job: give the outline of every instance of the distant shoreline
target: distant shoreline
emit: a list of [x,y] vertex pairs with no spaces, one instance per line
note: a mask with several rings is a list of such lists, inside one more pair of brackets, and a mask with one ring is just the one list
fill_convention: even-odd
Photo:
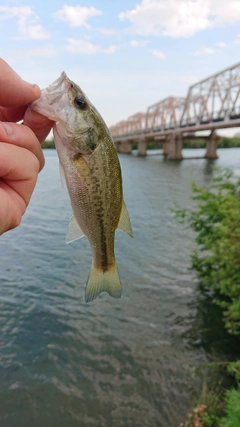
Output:
[[[218,144],[218,148],[240,148],[240,137],[230,137],[220,136]],[[183,148],[205,148],[206,144],[206,140],[201,138],[197,138],[193,139],[184,139],[183,142]],[[42,144],[42,148],[45,149],[55,149],[54,140],[45,140]],[[156,141],[153,141],[148,143],[148,150],[154,149],[158,149],[160,148],[162,144]],[[137,149],[139,143],[135,142],[132,145],[132,149]]]

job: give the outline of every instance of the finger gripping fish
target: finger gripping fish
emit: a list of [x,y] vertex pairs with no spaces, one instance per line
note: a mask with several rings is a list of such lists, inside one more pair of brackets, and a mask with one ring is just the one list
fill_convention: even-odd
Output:
[[122,289],[114,254],[114,244],[115,230],[118,228],[132,236],[131,224],[123,198],[121,170],[116,150],[106,124],[96,109],[91,103],[79,86],[72,82],[63,71],[59,78],[47,88],[42,90],[41,97],[30,105],[31,108],[55,122],[53,128],[54,140],[60,163],[60,172],[66,182],[73,211],[72,217],[67,231],[66,242],[69,243],[86,235],[90,243],[93,255],[92,265],[86,286],[85,297],[86,302],[90,302],[99,296],[103,291],[115,298],[120,298],[122,294]]

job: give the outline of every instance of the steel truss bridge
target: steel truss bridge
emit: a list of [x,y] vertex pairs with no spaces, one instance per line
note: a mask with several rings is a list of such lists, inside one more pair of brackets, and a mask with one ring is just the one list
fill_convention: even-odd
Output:
[[140,112],[126,119],[109,128],[118,152],[131,152],[133,142],[138,140],[138,150],[140,155],[146,155],[147,143],[151,140],[158,138],[163,140],[164,153],[168,158],[177,159],[182,158],[181,150],[182,148],[182,139],[190,135],[193,137],[197,131],[204,131],[209,130],[210,134],[207,140],[207,150],[205,158],[217,158],[216,152],[218,137],[216,133],[217,129],[236,127],[240,126],[240,62],[189,87],[188,92],[186,97],[175,97],[171,96],[148,107],[147,112]]

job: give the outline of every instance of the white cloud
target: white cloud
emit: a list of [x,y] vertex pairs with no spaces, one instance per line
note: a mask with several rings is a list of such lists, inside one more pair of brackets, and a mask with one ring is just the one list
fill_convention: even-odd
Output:
[[101,51],[106,54],[112,54],[116,52],[117,48],[117,46],[115,45],[111,45],[107,48],[103,49],[101,47]]
[[102,34],[107,36],[111,36],[115,35],[117,31],[115,30],[117,29],[111,28],[99,28],[98,31],[102,33]]
[[146,46],[147,42],[148,41],[143,41],[131,40],[130,43],[131,46],[134,47],[142,47]]
[[98,46],[88,41],[79,39],[69,38],[67,40],[68,42],[67,49],[70,53],[79,54],[93,54],[97,53],[98,49]]
[[208,28],[222,25],[226,23],[232,23],[240,21],[240,0],[148,0],[142,0],[134,9],[123,12],[119,14],[120,21],[128,20],[131,24],[129,31],[137,34],[154,35],[161,35],[173,37],[188,37],[193,35],[197,32]]
[[161,51],[157,49],[152,49],[151,52],[153,55],[163,60],[164,58],[165,60],[165,54]]
[[27,25],[27,23],[25,23],[21,26],[21,30],[20,31],[22,35],[23,36],[29,39],[40,40],[42,40],[50,38],[50,35],[40,24],[36,25]]
[[209,55],[211,55],[215,53],[215,50],[213,48],[205,47],[201,49],[194,52],[193,53],[194,56]]
[[72,27],[80,27],[82,26],[86,28],[90,28],[89,23],[88,25],[87,20],[91,17],[95,16],[102,15],[102,11],[99,10],[92,6],[90,7],[85,7],[78,5],[74,6],[64,5],[63,8],[54,14],[60,20],[68,22]]
[[224,48],[228,45],[224,42],[219,42],[215,44],[217,45],[217,46],[221,48]]
[[33,13],[32,9],[31,8],[27,6],[23,7],[12,7],[0,6],[0,21],[1,21],[17,17],[20,19],[23,17],[28,17],[32,15]]
[[135,40],[131,40],[130,43],[131,46],[134,47],[138,47],[139,46],[139,42]]
[[81,39],[67,38],[68,44],[66,48],[68,52],[75,54],[85,54],[90,55],[100,53],[108,54],[112,54],[116,52],[117,48],[115,45],[110,45],[110,46],[106,48],[102,48],[101,46],[94,44],[92,42],[85,40]]
[[41,40],[50,38],[50,34],[43,28],[43,26],[37,23],[38,18],[34,11],[30,7],[26,6],[20,7],[12,7],[0,6],[0,21],[17,18],[18,22],[18,28],[21,38],[33,39],[37,40]]

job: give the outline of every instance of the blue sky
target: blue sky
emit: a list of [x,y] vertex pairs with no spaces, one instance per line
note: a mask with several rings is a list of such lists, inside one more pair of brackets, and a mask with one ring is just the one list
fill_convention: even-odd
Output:
[[68,1],[52,0],[41,2],[34,0],[22,2],[9,0],[4,5],[0,5],[0,21],[1,55],[25,80],[36,83],[42,88],[53,82],[64,69],[72,80],[79,84],[100,112],[109,126],[140,111],[146,111],[148,106],[169,96],[185,96],[190,85],[240,61],[240,0],[114,0]]

